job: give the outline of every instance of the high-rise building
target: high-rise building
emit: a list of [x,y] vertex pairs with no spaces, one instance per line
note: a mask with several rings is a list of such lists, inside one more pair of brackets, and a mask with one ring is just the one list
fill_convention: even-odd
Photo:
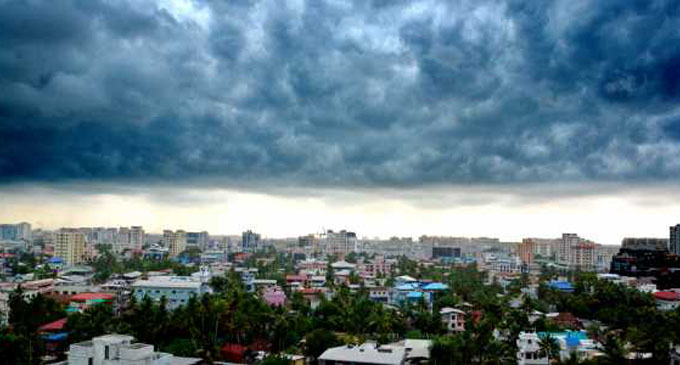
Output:
[[0,240],[14,240],[16,236],[16,225],[12,224],[0,224]]
[[199,249],[204,250],[207,248],[209,240],[209,234],[205,230],[200,232],[187,232],[187,246],[201,248]]
[[331,255],[336,257],[339,259],[343,259],[348,253],[356,251],[357,241],[356,233],[343,230],[336,232],[329,230],[325,234],[323,246],[326,255]]
[[669,252],[677,254],[675,255],[680,255],[680,224],[676,224],[675,226],[671,226],[670,229]]
[[669,251],[669,240],[665,238],[651,238],[647,237],[637,238],[633,238],[627,237],[622,240],[622,244],[621,248],[625,249],[634,250],[659,251]]
[[129,244],[130,248],[140,250],[144,244],[145,238],[145,234],[144,230],[142,226],[131,226],[129,233]]
[[186,232],[182,230],[178,230],[174,232],[171,230],[164,230],[163,233],[162,242],[163,246],[168,248],[169,254],[172,257],[176,256],[186,250],[187,241],[187,237]]
[[569,266],[573,268],[577,268],[585,271],[589,271],[595,268],[596,260],[597,260],[596,249],[598,245],[594,243],[587,240],[580,240],[577,244],[571,247],[570,257],[569,262]]
[[130,247],[130,229],[127,227],[119,227],[118,232],[118,241],[117,239],[118,246],[120,250],[125,249]]
[[529,238],[525,238],[519,246],[519,257],[523,264],[531,265],[534,261],[534,257],[536,248],[536,243],[533,239]]
[[26,222],[22,222],[16,225],[16,235],[15,239],[18,240],[31,241],[32,239],[32,235],[31,224],[30,224]]
[[569,265],[572,254],[572,247],[578,245],[580,238],[577,234],[573,233],[564,233],[558,246],[557,259],[557,263],[564,265]]
[[59,230],[55,236],[54,256],[62,258],[65,262],[67,266],[72,266],[82,262],[85,260],[85,235],[80,230],[63,228],[64,229]]
[[252,231],[253,230],[248,230],[242,233],[242,244],[241,246],[242,252],[256,252],[260,245],[261,235]]

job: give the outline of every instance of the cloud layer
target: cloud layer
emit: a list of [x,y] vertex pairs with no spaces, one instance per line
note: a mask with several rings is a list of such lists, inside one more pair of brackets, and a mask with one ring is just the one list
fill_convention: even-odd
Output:
[[318,186],[416,186],[432,184],[592,181],[669,181],[680,177],[680,2],[674,1],[424,1],[324,1],[40,0],[0,1],[0,182],[83,180],[197,182]]

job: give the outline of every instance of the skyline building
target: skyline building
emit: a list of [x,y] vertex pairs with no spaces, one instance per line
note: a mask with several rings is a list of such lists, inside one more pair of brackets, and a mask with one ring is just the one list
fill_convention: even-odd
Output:
[[261,239],[261,235],[252,231],[253,230],[248,230],[242,233],[242,237],[241,248],[242,252],[250,252],[248,253],[256,252],[259,247]]
[[669,251],[677,255],[680,255],[680,224],[677,224],[673,226],[670,226],[669,245]]
[[337,232],[329,229],[325,234],[323,240],[323,244],[325,255],[332,255],[340,259],[344,259],[345,256],[351,252],[356,252],[358,242],[356,233],[348,231],[344,230]]
[[204,250],[208,247],[209,239],[209,235],[207,231],[203,231],[199,232],[187,232],[187,247],[196,247],[202,249],[200,250]]
[[141,250],[144,244],[145,240],[145,232],[142,226],[131,226],[129,232],[129,247],[133,249]]
[[62,228],[55,234],[54,256],[62,258],[67,266],[73,266],[85,261],[85,235],[80,229]]
[[170,257],[174,257],[186,250],[187,240],[187,236],[185,231],[181,230],[174,231],[170,230],[164,230],[163,232],[162,243],[164,247],[168,248],[168,252]]

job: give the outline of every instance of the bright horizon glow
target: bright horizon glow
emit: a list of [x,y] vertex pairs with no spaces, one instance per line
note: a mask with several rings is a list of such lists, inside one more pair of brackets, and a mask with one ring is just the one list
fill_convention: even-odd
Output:
[[0,209],[0,222],[28,221],[36,228],[55,229],[62,227],[110,227],[142,225],[148,233],[159,233],[164,229],[205,230],[214,235],[234,235],[250,228],[268,238],[295,237],[328,229],[347,229],[356,232],[359,237],[381,238],[428,235],[476,237],[493,237],[505,241],[517,242],[526,237],[556,238],[566,231],[603,244],[620,244],[622,237],[667,237],[669,226],[677,223],[675,216],[680,218],[680,208],[667,198],[677,193],[667,188],[645,188],[590,195],[555,197],[517,195],[517,192],[485,190],[469,188],[443,188],[366,191],[329,190],[308,194],[292,192],[276,195],[232,189],[202,188],[162,188],[84,192],[66,191],[43,187],[14,188],[0,193],[3,205]]

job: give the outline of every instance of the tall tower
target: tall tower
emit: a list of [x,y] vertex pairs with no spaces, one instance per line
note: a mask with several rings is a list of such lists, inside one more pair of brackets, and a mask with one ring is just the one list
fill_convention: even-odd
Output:
[[76,229],[62,229],[56,234],[55,241],[55,251],[54,249],[55,256],[64,259],[67,266],[73,266],[84,261],[85,259],[85,238],[83,233]]
[[144,243],[145,235],[145,234],[144,230],[142,226],[132,226],[130,229],[129,233],[130,241],[130,248],[135,249],[141,249]]
[[675,226],[670,226],[670,230],[669,251],[678,255],[680,255],[680,224],[676,224]]

